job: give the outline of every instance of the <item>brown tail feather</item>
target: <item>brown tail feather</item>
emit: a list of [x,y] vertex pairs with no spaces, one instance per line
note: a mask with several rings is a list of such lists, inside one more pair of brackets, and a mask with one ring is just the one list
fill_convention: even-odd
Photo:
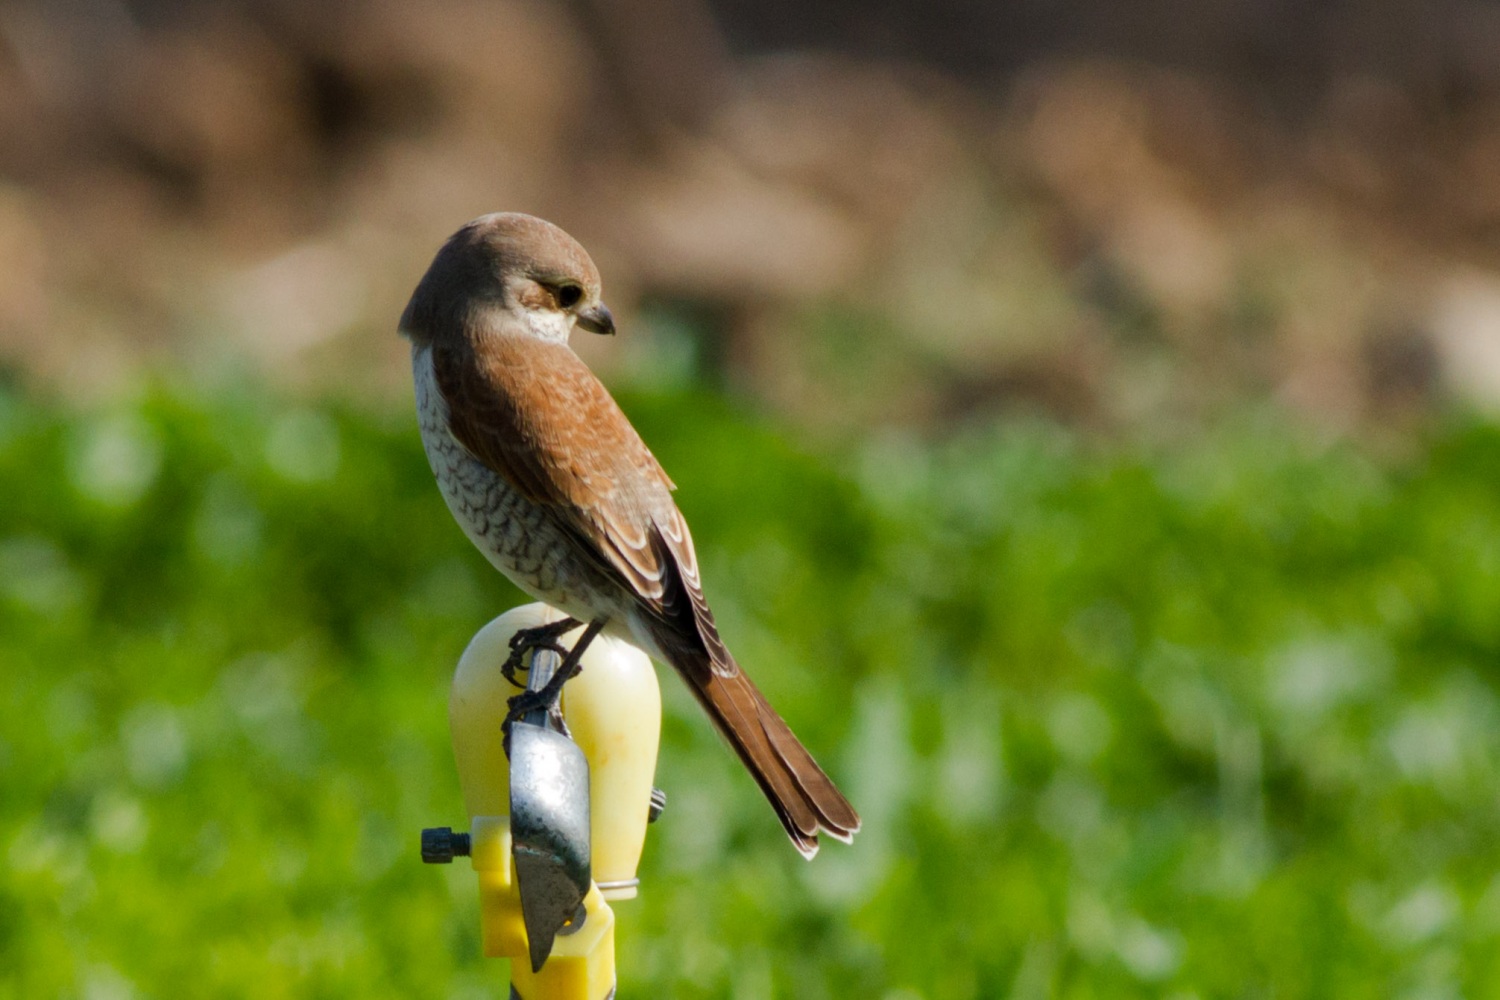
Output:
[[732,673],[701,663],[684,668],[675,664],[722,734],[760,786],[798,850],[810,859],[817,851],[819,830],[847,843],[861,826],[857,813],[747,676],[735,667]]
[[722,641],[698,582],[695,568],[684,573],[682,558],[695,567],[688,531],[678,515],[676,545],[654,527],[652,538],[663,573],[663,596],[646,622],[655,645],[686,682],[768,799],[797,849],[809,859],[817,852],[819,830],[847,843],[861,827],[855,810],[737,664]]

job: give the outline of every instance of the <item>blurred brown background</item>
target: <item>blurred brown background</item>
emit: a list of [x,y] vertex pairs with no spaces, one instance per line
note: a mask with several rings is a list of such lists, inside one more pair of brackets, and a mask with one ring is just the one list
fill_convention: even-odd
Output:
[[1038,410],[1099,427],[1192,421],[1253,399],[1274,399],[1334,429],[1399,426],[1449,404],[1500,409],[1500,6],[1476,2],[1298,4],[1241,0],[984,4],[968,0],[804,3],[793,0],[579,0],[575,3],[7,0],[0,7],[0,362],[24,379],[84,397],[121,391],[164,366],[210,380],[250,365],[289,385],[397,397],[410,390],[394,319],[441,239],[471,216],[498,209],[530,210],[564,225],[593,252],[626,335],[579,345],[613,385],[708,379],[823,427],[855,428],[886,420],[930,424],[1001,410]]

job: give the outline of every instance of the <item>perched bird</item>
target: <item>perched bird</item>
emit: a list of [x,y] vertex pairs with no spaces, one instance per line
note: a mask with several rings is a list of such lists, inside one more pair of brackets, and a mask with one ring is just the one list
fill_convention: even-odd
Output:
[[400,320],[400,332],[411,341],[416,400],[423,445],[443,496],[463,531],[496,568],[523,590],[577,620],[517,635],[513,648],[552,646],[565,629],[589,623],[558,674],[565,677],[584,645],[602,630],[630,641],[678,671],[768,798],[796,848],[809,858],[817,852],[819,831],[847,842],[860,827],[857,813],[738,665],[723,643],[703,593],[691,535],[671,496],[674,485],[604,387],[567,344],[574,327],[596,334],[613,334],[614,318],[600,300],[600,277],[590,257],[572,237],[549,222],[523,214],[499,212],[470,221],[444,244],[416,288]]

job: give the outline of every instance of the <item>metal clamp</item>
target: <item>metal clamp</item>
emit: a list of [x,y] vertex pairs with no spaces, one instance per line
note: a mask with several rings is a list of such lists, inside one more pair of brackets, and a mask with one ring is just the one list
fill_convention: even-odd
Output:
[[[585,920],[584,898],[591,884],[589,768],[584,754],[543,708],[532,712],[512,724],[510,734],[510,821],[517,882],[533,971],[541,970],[558,935],[577,932]],[[553,675],[562,661],[555,652],[540,650],[533,654],[528,675],[528,691],[539,691]]]

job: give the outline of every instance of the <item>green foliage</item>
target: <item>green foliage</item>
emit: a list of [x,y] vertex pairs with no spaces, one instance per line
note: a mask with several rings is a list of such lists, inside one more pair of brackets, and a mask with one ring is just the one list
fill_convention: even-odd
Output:
[[[1322,447],[1257,414],[1173,449],[1091,445],[1047,425],[1008,424],[933,443],[893,435],[833,456],[809,456],[710,397],[636,398],[627,407],[678,482],[724,631],[738,655],[863,811],[865,831],[807,865],[789,848],[765,805],[672,679],[659,780],[672,802],[648,842],[642,898],[619,905],[621,996],[858,998],[1481,996],[1500,990],[1500,613],[1500,430],[1451,428],[1409,460],[1378,462],[1350,447]],[[419,828],[464,822],[446,739],[446,679],[471,632],[520,598],[465,543],[435,493],[410,417],[307,407],[251,391],[207,400],[165,391],[109,412],[84,414],[10,394],[0,403],[0,998],[503,996],[504,966],[479,958],[474,880],[465,865],[428,869],[415,856]]]

